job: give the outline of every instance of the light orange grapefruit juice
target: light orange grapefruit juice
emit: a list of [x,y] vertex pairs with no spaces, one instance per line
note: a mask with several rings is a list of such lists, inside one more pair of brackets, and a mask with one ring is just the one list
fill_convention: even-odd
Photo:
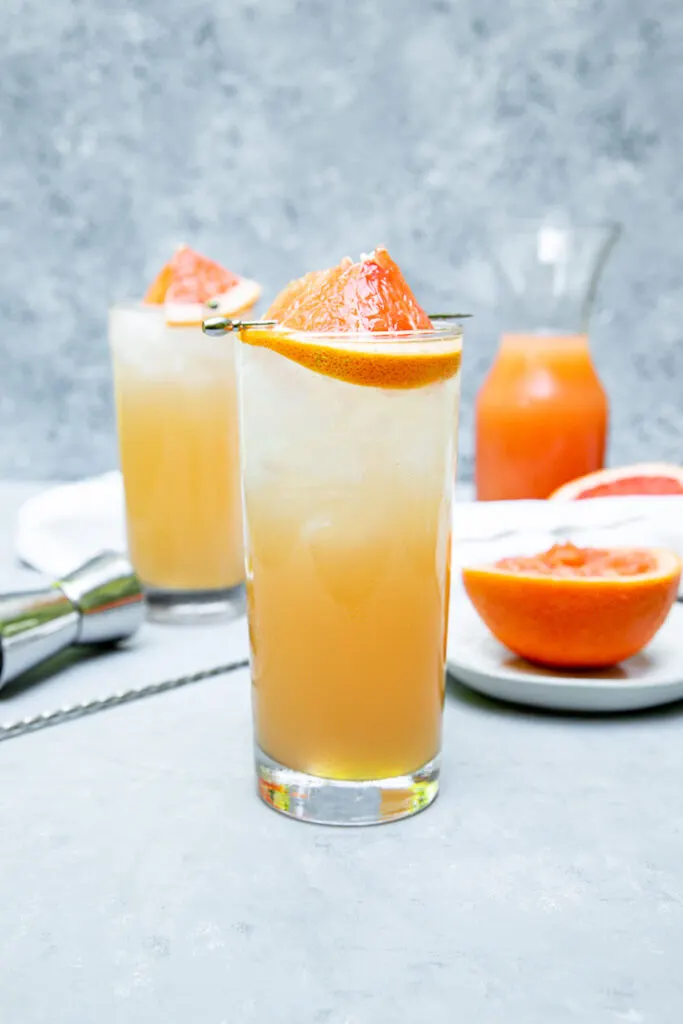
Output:
[[110,313],[110,340],[113,356],[120,455],[125,487],[128,539],[132,563],[143,582],[150,588],[165,591],[227,590],[236,586],[244,579],[236,386],[232,338],[213,339],[203,336],[200,326],[180,327],[167,325],[163,307],[139,304],[115,307]]
[[558,336],[526,334],[503,335],[496,360],[478,395],[476,409],[476,487],[479,500],[546,498],[563,483],[602,467],[604,462],[608,414],[607,398],[592,361],[587,337],[583,335]]
[[248,608],[252,655],[253,700],[257,746],[272,760],[291,769],[332,780],[388,779],[416,771],[439,754],[444,685],[445,643],[449,593],[452,484],[455,465],[461,336],[458,328],[396,336],[366,334],[324,335],[251,329],[243,333],[239,347],[242,457],[246,515]]

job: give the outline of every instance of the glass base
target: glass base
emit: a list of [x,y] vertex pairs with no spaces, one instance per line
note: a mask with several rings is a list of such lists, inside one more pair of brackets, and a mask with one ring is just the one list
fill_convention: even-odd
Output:
[[233,588],[213,590],[165,590],[145,585],[144,590],[147,607],[147,617],[150,621],[167,624],[197,624],[234,619],[246,613],[245,587],[241,584]]
[[270,758],[257,745],[255,755],[259,796],[266,804],[283,814],[311,823],[341,826],[359,826],[379,824],[411,816],[426,808],[436,799],[439,789],[440,760],[438,756],[414,772],[406,775],[385,779],[362,781],[342,781],[310,775],[290,769]]

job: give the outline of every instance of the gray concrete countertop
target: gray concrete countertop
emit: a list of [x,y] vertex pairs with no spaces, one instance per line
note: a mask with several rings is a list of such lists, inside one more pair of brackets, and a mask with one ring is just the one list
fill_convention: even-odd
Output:
[[[446,701],[443,788],[437,804],[412,820],[365,830],[336,830],[288,821],[261,805],[253,792],[248,674],[244,671],[0,745],[0,1022],[7,1024],[420,1024],[460,1021],[464,1024],[679,1024],[683,1016],[683,711],[679,707],[637,716],[591,719],[528,713],[477,699],[451,684]],[[244,641],[240,629],[159,629],[125,653],[79,665],[40,685],[39,701],[57,705],[80,672],[81,685],[110,688],[114,677],[176,674],[180,666],[235,649]],[[29,581],[30,573],[13,565],[11,529],[17,502],[31,490],[25,485],[0,485],[0,566],[7,585]],[[26,695],[0,697],[0,720],[12,718]]]

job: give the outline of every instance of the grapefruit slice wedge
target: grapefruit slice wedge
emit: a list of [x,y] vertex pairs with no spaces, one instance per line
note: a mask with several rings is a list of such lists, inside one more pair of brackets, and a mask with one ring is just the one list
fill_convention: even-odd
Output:
[[600,470],[566,483],[550,495],[550,500],[579,500],[591,498],[618,496],[644,496],[683,495],[683,467],[665,463],[642,463],[629,466]]
[[664,622],[676,598],[683,566],[677,554],[667,548],[582,548],[567,542],[535,556],[504,558],[493,564],[466,568],[461,572],[465,589],[475,609],[494,636],[510,650],[531,662],[552,668],[602,668],[612,666],[639,652],[654,636]]
[[180,245],[170,261],[164,266],[148,289],[143,300],[146,304],[164,305],[166,321],[171,326],[189,326],[200,325],[207,314],[207,303],[211,302],[216,315],[233,317],[252,308],[260,296],[262,287],[256,282],[239,276],[185,245]]
[[432,331],[432,325],[427,315],[418,303],[403,274],[384,247],[379,247],[355,263],[347,256],[337,266],[309,273],[287,285],[274,300],[267,313],[267,319],[275,319],[282,325],[293,330],[315,332],[369,332]]
[[458,374],[461,358],[461,337],[458,329],[438,331],[418,303],[398,266],[382,246],[355,263],[347,256],[335,267],[310,273],[289,283],[273,301],[265,317],[278,323],[275,329],[246,328],[241,335],[242,343],[269,349],[309,370],[349,384],[388,389],[418,388],[443,381]]

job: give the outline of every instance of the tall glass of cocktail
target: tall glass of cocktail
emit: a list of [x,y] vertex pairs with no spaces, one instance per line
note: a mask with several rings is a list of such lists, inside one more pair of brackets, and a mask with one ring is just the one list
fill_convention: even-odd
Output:
[[243,609],[244,562],[243,557],[236,380],[233,339],[212,339],[201,334],[201,321],[207,314],[206,300],[214,299],[219,309],[233,313],[252,307],[260,288],[183,247],[159,275],[143,302],[121,304],[111,309],[109,334],[113,360],[120,453],[125,492],[129,551],[133,564],[144,585],[151,617],[173,621],[198,621],[210,616],[232,614]]
[[[260,795],[271,806],[300,819],[344,825],[377,823],[409,815],[432,802],[438,790],[450,569],[451,500],[455,466],[461,332],[457,325],[434,328],[411,295],[400,272],[383,249],[366,258],[291,284],[267,314],[280,322],[273,328],[248,328],[241,333],[238,354],[248,602],[257,773]],[[316,326],[347,319],[351,329],[321,330]]]

